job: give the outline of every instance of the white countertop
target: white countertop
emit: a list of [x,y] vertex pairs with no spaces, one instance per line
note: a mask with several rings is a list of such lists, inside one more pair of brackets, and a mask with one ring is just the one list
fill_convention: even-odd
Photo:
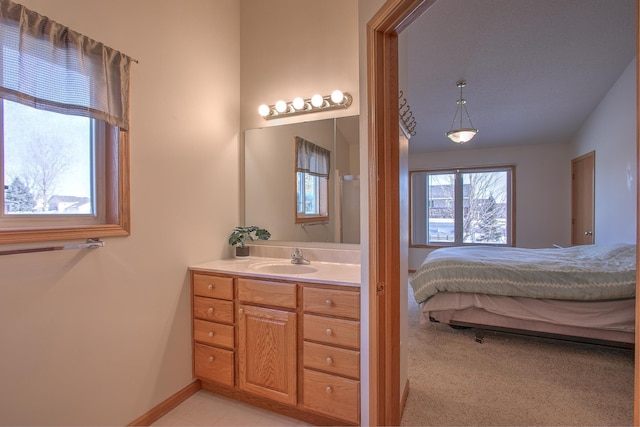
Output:
[[268,279],[278,279],[293,280],[297,282],[305,282],[354,286],[361,286],[361,273],[360,264],[335,263],[329,262],[311,261],[311,264],[301,265],[291,264],[290,259],[257,257],[248,257],[228,259],[215,260],[188,267],[193,270],[257,277]]

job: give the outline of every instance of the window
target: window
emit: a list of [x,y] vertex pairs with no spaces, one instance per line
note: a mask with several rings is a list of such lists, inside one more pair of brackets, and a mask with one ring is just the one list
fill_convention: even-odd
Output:
[[84,117],[65,115],[36,109],[9,101],[3,101],[0,108],[3,113],[0,117],[3,129],[4,199],[4,207],[3,211],[5,219],[44,214],[51,216],[70,215],[85,215],[92,216],[96,213],[94,183],[95,162],[94,162],[96,127],[95,121]]
[[0,177],[2,181],[0,203],[0,243],[9,243],[129,235],[128,118],[130,58],[9,0],[0,0]]
[[328,185],[330,157],[330,151],[308,141],[300,137],[295,136],[296,152],[296,223],[324,221],[328,221]]
[[514,242],[513,229],[513,183],[515,166],[504,167],[411,172],[411,246],[453,246],[477,244],[512,246]]

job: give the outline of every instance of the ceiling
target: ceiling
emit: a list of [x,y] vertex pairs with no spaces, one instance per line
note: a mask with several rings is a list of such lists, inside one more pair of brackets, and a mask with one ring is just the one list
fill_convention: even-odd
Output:
[[[410,140],[410,152],[418,152],[495,147],[516,144],[560,143],[568,141],[635,57],[636,20],[635,0],[440,0],[410,25],[400,38],[401,57],[406,53],[407,63],[400,62],[401,74],[408,77],[400,86],[416,119],[416,134]],[[444,134],[450,129],[459,95],[457,80],[467,80],[463,94],[474,127],[480,130],[471,141],[463,145],[451,142]]]

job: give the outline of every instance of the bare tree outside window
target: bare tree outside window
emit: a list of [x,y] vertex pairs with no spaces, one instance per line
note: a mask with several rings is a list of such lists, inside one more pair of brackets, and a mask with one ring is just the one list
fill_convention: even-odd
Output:
[[[83,117],[69,116],[38,110],[4,100],[3,106],[4,138],[4,214],[59,214],[92,213],[92,175],[91,120]],[[13,203],[10,198],[23,191],[24,185],[35,201],[35,205]]]
[[39,139],[27,141],[27,152],[28,160],[23,161],[23,175],[38,203],[38,211],[45,212],[49,210],[49,200],[56,192],[62,178],[70,166],[69,157],[63,144],[56,144]]
[[[481,242],[485,243],[502,244],[506,242],[506,172],[474,172],[462,174],[463,184],[463,243],[474,243]],[[498,206],[497,200],[502,204]]]

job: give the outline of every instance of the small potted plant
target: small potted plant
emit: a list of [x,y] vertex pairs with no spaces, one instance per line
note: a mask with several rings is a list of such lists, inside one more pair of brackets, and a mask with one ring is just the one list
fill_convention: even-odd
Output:
[[248,241],[263,240],[268,240],[271,236],[269,232],[265,229],[260,228],[256,226],[239,226],[234,228],[228,239],[229,245],[236,247],[236,256],[240,257],[249,255],[249,247],[244,244]]

